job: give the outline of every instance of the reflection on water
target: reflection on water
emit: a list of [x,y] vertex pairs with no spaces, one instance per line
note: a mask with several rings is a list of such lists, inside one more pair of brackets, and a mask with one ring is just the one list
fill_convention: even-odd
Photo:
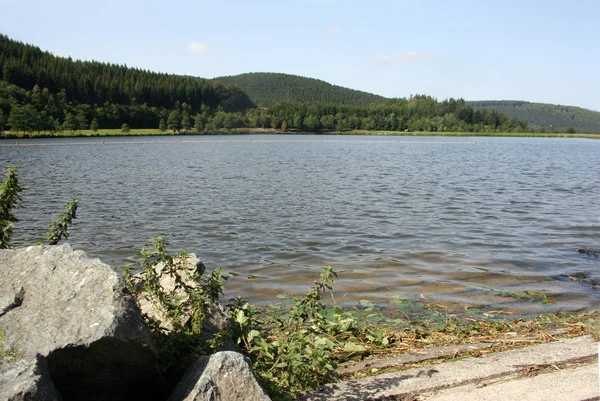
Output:
[[[415,138],[337,137],[330,142],[319,136],[278,136],[275,143],[270,136],[184,137],[191,142],[179,142],[166,138],[146,138],[140,144],[117,144],[132,138],[111,139],[111,144],[99,145],[99,139],[77,139],[95,146],[0,146],[1,167],[13,162],[19,166],[21,182],[27,187],[17,229],[16,242],[27,243],[40,239],[49,220],[55,216],[72,195],[81,202],[71,244],[115,266],[130,258],[151,237],[163,235],[175,250],[183,248],[198,254],[209,268],[220,266],[235,274],[226,287],[254,301],[273,299],[278,293],[305,291],[323,265],[334,265],[340,274],[336,294],[347,301],[365,298],[388,299],[394,296],[421,296],[504,307],[568,309],[598,305],[600,295],[587,283],[569,280],[565,275],[584,272],[588,278],[600,280],[600,258],[575,252],[576,248],[600,248],[600,170],[597,166],[600,141],[577,139],[478,138],[476,144],[458,144],[469,138],[423,138],[423,143],[415,143]],[[556,302],[549,306],[517,299],[509,294],[524,290],[545,292]],[[65,144],[73,139],[23,141],[19,144]]]

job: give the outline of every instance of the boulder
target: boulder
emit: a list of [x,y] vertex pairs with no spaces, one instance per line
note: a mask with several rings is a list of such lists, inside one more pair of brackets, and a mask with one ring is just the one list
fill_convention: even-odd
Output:
[[13,363],[0,364],[0,400],[15,401],[29,400],[42,401],[60,401],[61,399],[51,379],[46,360],[41,356],[28,359],[23,359]]
[[[143,292],[144,282],[143,274],[137,273],[133,277],[135,291],[134,295],[142,312],[151,318],[156,319],[161,322],[161,326],[167,333],[173,330],[173,324],[165,316],[158,304],[151,299],[147,293]],[[220,332],[227,329],[231,320],[228,312],[220,302],[212,302],[207,308],[207,313],[203,323],[201,334],[204,340],[208,340],[212,339]],[[177,273],[182,283],[186,286],[194,288],[198,285],[193,279],[194,274],[201,275],[207,270],[205,266],[196,255],[192,253],[182,262],[176,258],[174,262],[181,265]],[[161,274],[164,268],[164,263],[159,263],[154,266],[155,273],[159,276],[159,283],[163,290],[167,293],[184,300],[186,296],[185,292],[180,288],[176,288],[176,278],[167,274]],[[231,339],[225,338],[221,350],[239,351],[239,348]],[[187,309],[181,317],[180,325],[185,326],[192,317],[193,311]]]
[[[161,322],[161,327],[168,332],[172,331],[173,325],[153,299],[148,294],[143,291],[145,279],[141,273],[137,273],[133,277],[135,292],[135,296],[141,311],[148,316]],[[191,279],[195,274],[202,275],[205,270],[205,266],[196,255],[192,253],[185,260],[174,259],[174,263],[180,265],[177,273],[183,285],[195,288],[197,284]],[[186,296],[184,290],[180,288],[176,288],[176,278],[170,274],[163,273],[164,267],[164,263],[160,262],[153,267],[155,272],[159,277],[159,283],[163,291],[182,299]],[[181,317],[180,325],[185,325],[191,316],[191,311],[187,310]]]
[[271,400],[256,381],[252,373],[249,360],[239,353],[229,351],[225,351],[202,357],[187,370],[183,378],[167,401],[266,401]]
[[51,378],[64,400],[100,400],[161,399],[162,381],[156,366],[156,358],[150,334],[133,299],[126,289],[120,275],[98,259],[89,259],[83,251],[73,251],[69,244],[58,246],[38,246],[0,251],[0,329],[6,333],[6,346],[16,348],[26,361],[39,355],[46,358]]

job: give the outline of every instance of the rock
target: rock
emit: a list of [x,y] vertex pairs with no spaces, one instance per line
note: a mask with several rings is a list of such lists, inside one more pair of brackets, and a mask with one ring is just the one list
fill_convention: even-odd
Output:
[[[139,273],[133,276],[136,290],[135,296],[141,311],[148,316],[161,322],[161,326],[168,333],[173,330],[173,325],[165,315],[158,305],[143,291],[144,283],[144,277]],[[201,332],[203,339],[208,340],[213,339],[220,332],[226,329],[230,323],[230,317],[223,305],[219,302],[212,302],[207,308],[206,318],[204,320]],[[198,285],[192,278],[195,274],[202,275],[206,268],[205,266],[196,255],[192,253],[181,265],[181,267],[178,271],[180,278],[184,285],[194,288]],[[176,288],[176,278],[167,274],[161,274],[164,268],[164,264],[160,263],[154,267],[156,273],[159,277],[159,283],[165,293],[171,294],[184,300],[186,299],[186,293],[180,288]],[[220,350],[240,351],[238,346],[232,341],[226,338],[223,345]],[[180,325],[184,326],[189,322],[192,316],[192,311],[188,308],[181,317]],[[179,259],[175,259],[174,263],[179,263]]]
[[[169,332],[173,330],[173,324],[164,314],[158,305],[143,290],[145,279],[141,273],[137,273],[132,277],[135,284],[135,296],[141,311],[150,317],[159,320],[162,328]],[[191,278],[196,274],[202,275],[205,270],[205,266],[195,254],[189,254],[189,257],[182,262],[178,259],[174,259],[174,264],[181,264],[180,268],[177,272],[180,276],[182,283],[187,286],[195,288],[197,284]],[[184,298],[185,294],[184,290],[180,288],[176,288],[176,279],[171,275],[162,273],[164,268],[164,263],[159,263],[154,266],[154,270],[159,277],[159,283],[165,293],[168,293],[180,298]],[[191,311],[187,310],[181,318],[181,326],[185,325],[191,316]]]
[[61,400],[51,379],[46,360],[40,356],[33,358],[0,365],[0,400],[15,401],[27,400],[44,401],[59,401]]
[[49,371],[53,382],[64,400],[97,400],[160,399],[162,382],[156,366],[156,358],[151,339],[151,335],[132,297],[128,293],[120,276],[109,266],[96,259],[88,258],[83,251],[73,251],[68,244],[58,246],[40,246],[0,251],[0,295],[0,329],[6,333],[6,347],[15,347],[27,360],[39,354],[47,359]]
[[167,401],[244,401],[248,400],[257,401],[266,401],[271,400],[256,381],[251,370],[249,360],[241,354],[229,351],[225,351],[208,356],[202,357],[189,368],[181,381]]

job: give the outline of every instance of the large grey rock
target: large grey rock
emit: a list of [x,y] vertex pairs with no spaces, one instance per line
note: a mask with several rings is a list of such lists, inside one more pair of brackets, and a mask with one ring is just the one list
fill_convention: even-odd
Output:
[[161,382],[156,367],[156,359],[150,334],[132,297],[128,294],[120,277],[112,268],[99,260],[88,258],[83,251],[73,251],[68,244],[58,246],[40,246],[0,251],[0,328],[6,332],[6,347],[14,347],[27,359],[39,354],[47,358],[49,370],[56,387],[65,400],[85,399],[94,400],[157,399]]
[[177,387],[167,401],[266,401],[270,399],[254,378],[248,359],[241,354],[229,351],[225,351],[208,356],[202,357],[190,367]]
[[43,357],[39,356],[31,359],[23,359],[19,361],[0,365],[0,400],[15,401],[59,401],[61,400],[50,377],[46,361]]

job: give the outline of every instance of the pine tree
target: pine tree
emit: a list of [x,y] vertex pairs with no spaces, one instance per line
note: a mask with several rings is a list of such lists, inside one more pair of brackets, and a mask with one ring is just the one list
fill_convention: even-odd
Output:
[[97,119],[98,118],[93,118],[91,123],[90,127],[93,132],[97,132],[99,129],[99,123]]
[[193,123],[189,113],[186,111],[185,110],[182,114],[181,125],[184,131],[186,131],[186,132],[191,130],[193,126]]
[[78,122],[76,118],[73,114],[67,112],[65,116],[65,119],[62,126],[63,130],[68,131],[74,132],[78,127]]
[[161,133],[165,132],[167,128],[167,124],[165,118],[161,118],[159,124],[159,130]]
[[194,129],[197,134],[202,134],[203,132],[203,119],[201,114],[199,112],[194,118]]
[[174,110],[169,113],[169,114],[167,122],[167,127],[175,132],[176,132],[180,129],[181,125],[181,116],[178,110]]

